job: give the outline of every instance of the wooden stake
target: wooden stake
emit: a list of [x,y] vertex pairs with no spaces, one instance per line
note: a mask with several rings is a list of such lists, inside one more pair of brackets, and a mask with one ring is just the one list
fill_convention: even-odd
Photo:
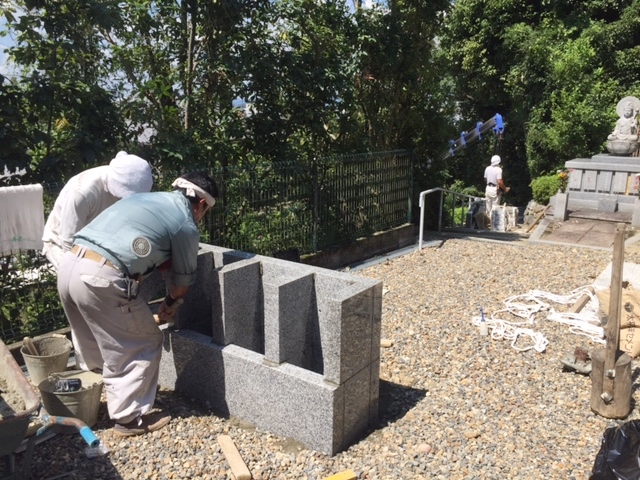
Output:
[[233,441],[229,435],[220,435],[218,438],[218,442],[236,480],[251,480],[252,476]]
[[349,470],[344,471],[326,478],[323,480],[356,480],[357,476],[353,471]]
[[28,349],[30,355],[35,356],[39,356],[39,353],[31,337],[24,337],[23,341],[23,345]]
[[[591,297],[589,294],[585,293],[580,297],[568,311],[568,313],[574,313],[576,314],[580,312],[589,301],[590,301]],[[589,287],[589,292],[590,290],[591,294],[595,294],[593,287]]]
[[624,257],[625,224],[617,224],[614,242],[608,320],[605,331],[606,339],[606,345],[604,349],[599,349],[591,353],[592,363],[592,374],[591,407],[593,411],[608,418],[625,418],[630,412],[632,378],[631,377],[630,357],[619,349],[620,322]]

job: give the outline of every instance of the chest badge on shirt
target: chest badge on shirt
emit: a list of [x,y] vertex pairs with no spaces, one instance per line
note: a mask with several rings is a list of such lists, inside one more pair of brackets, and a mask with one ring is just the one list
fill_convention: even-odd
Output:
[[131,247],[132,251],[139,257],[144,257],[148,256],[151,252],[151,245],[148,239],[141,237],[137,237],[132,240]]

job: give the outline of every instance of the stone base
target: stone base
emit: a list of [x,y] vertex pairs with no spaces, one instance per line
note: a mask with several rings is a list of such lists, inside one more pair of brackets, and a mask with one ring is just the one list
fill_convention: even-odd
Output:
[[612,155],[617,156],[630,156],[638,150],[638,145],[637,141],[610,140],[608,140],[606,145],[608,150]]
[[557,193],[554,197],[553,211],[554,215],[554,220],[559,221],[566,221],[568,218],[568,194],[564,193]]
[[307,448],[330,455],[334,455],[354,443],[370,428],[374,427],[378,413],[379,364],[370,364],[342,385],[336,385],[325,381],[322,375],[285,363],[273,366],[264,363],[261,355],[234,345],[222,347],[212,343],[209,337],[188,330],[173,332],[165,329],[165,341],[159,382],[162,386],[179,391],[200,402],[205,403],[220,416],[239,418],[265,430],[284,437],[290,437],[304,444]]
[[627,157],[601,154],[594,156],[590,159],[576,159],[566,162],[565,166],[570,172],[568,187],[568,209],[573,210],[584,208],[608,212],[622,211],[632,212],[635,198],[638,194],[638,185],[636,174],[640,174],[640,157]]

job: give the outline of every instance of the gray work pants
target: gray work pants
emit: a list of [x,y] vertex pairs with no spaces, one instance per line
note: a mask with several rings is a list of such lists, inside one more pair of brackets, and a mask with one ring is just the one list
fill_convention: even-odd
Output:
[[117,270],[101,262],[83,258],[71,252],[66,252],[62,259],[58,273],[58,289],[65,313],[71,326],[73,343],[79,368],[88,370],[102,367],[104,384],[106,389],[108,410],[111,418],[121,423],[126,423],[146,413],[152,408],[155,398],[162,350],[163,334],[156,324],[147,303],[141,298],[129,301],[127,297],[127,278]]

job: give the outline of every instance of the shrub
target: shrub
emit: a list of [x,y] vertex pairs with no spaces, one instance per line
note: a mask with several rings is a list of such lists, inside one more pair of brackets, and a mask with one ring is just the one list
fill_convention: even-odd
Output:
[[533,180],[530,184],[532,191],[533,199],[538,203],[542,205],[547,205],[551,197],[559,191],[562,191],[564,187],[562,178],[557,174],[549,175],[539,177]]

